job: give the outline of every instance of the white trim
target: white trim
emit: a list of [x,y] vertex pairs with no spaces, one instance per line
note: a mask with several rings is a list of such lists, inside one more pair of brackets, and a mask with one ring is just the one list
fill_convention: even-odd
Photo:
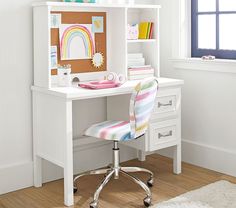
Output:
[[214,146],[204,144],[199,142],[195,142],[188,140],[183,139],[182,142],[188,143],[190,144],[199,146],[212,149],[216,151],[226,152],[224,153],[235,155],[234,157],[236,158],[236,151],[231,150],[227,149]]
[[37,2],[32,4],[33,7],[45,6],[60,7],[70,7],[91,8],[97,8],[95,7],[104,8],[129,8],[146,9],[161,8],[161,6],[160,5],[152,4],[125,4],[107,3],[84,3],[66,2]]
[[191,1],[187,0],[177,0],[173,2],[172,7],[172,14],[173,12],[172,19],[172,57],[190,57],[191,55]]
[[84,137],[77,138],[73,140],[73,144],[74,152],[93,148],[100,146],[109,145],[114,142],[110,141],[108,141],[106,140],[102,141],[101,139],[91,137],[83,136]]
[[219,59],[211,60],[203,60],[200,58],[178,58],[176,59],[172,59],[171,61],[175,69],[195,70],[205,71],[212,72],[231,73],[236,73],[236,61],[234,60]]
[[52,162],[60,167],[64,167],[64,164],[61,162],[54,159],[49,156],[39,152],[37,155],[43,159],[47,160]]
[[[194,142],[190,140],[183,139],[182,142],[182,151],[183,159],[182,161],[198,166],[226,174],[236,177],[236,167],[235,165],[236,151],[231,150],[217,147],[197,142]],[[172,157],[172,153],[171,149],[168,149],[164,150],[158,151],[158,153],[168,157]]]
[[32,186],[33,184],[33,162],[31,161],[27,162],[26,162],[19,164],[15,164],[11,166],[4,167],[0,167],[0,195],[6,193],[17,190]]
[[230,175],[235,176],[236,176],[236,166],[235,164],[236,152],[231,150],[216,147],[187,140],[183,140],[183,161],[196,165],[209,169],[213,170]]
[[223,59],[209,60],[203,60],[200,58],[191,58],[191,1],[187,0],[178,0],[173,3],[172,12],[174,14],[172,20],[173,25],[172,32],[173,36],[172,37],[173,41],[172,42],[172,57],[175,57],[171,61],[175,69],[181,69],[196,70],[213,72],[230,73],[236,73],[236,60]]

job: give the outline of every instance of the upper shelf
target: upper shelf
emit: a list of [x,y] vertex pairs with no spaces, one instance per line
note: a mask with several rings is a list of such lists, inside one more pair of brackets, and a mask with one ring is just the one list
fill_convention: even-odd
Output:
[[121,4],[101,3],[84,3],[66,2],[36,2],[31,5],[35,7],[41,6],[45,6],[62,7],[79,7],[83,8],[87,7],[94,8],[137,8],[150,9],[154,9],[161,8],[161,6],[159,5],[141,4]]

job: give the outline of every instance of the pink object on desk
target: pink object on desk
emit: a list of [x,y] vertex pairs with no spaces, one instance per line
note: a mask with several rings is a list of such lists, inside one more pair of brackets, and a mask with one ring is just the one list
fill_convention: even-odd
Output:
[[90,89],[99,90],[97,89],[102,89],[115,88],[120,86],[122,84],[112,81],[102,80],[104,81],[96,81],[85,83],[80,83],[79,86],[83,88]]

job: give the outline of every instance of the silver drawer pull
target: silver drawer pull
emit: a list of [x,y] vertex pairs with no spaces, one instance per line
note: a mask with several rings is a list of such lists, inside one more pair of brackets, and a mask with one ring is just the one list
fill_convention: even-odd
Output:
[[160,139],[164,137],[168,137],[173,135],[173,131],[171,129],[168,133],[164,134],[159,133],[158,136],[159,140]]
[[171,99],[168,103],[164,103],[158,102],[158,108],[165,106],[172,106],[173,103]]

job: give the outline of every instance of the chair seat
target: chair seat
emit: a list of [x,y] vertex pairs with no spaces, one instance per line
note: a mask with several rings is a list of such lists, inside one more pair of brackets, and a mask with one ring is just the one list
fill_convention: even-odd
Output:
[[131,130],[130,123],[126,121],[104,121],[106,122],[98,123],[93,125],[85,131],[85,135],[88,136],[99,138],[107,140],[116,141],[127,141],[133,139],[133,138],[131,135]]

